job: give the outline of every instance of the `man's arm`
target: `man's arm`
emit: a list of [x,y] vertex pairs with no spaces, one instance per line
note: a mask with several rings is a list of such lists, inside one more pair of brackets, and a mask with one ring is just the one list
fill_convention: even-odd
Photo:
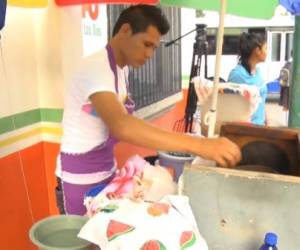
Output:
[[225,138],[208,139],[206,138],[199,138],[181,133],[169,132],[154,126],[140,119],[128,114],[124,106],[120,102],[115,94],[110,92],[99,92],[90,96],[91,101],[98,114],[103,120],[109,128],[111,133],[120,140],[140,146],[147,147],[152,149],[169,151],[186,152],[200,156],[204,158],[214,160],[221,166],[235,166],[240,160],[241,156],[239,148],[232,142]]

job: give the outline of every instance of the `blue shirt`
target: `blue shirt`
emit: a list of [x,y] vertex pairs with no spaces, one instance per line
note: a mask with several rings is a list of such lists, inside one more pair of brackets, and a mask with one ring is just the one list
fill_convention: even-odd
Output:
[[267,87],[265,83],[263,81],[260,69],[257,66],[256,71],[257,72],[253,75],[248,73],[248,71],[240,64],[239,64],[230,72],[228,80],[230,82],[237,83],[246,84],[258,87],[260,93],[261,99],[261,101],[258,106],[256,111],[253,114],[251,118],[251,122],[257,125],[265,125],[265,106],[267,94]]

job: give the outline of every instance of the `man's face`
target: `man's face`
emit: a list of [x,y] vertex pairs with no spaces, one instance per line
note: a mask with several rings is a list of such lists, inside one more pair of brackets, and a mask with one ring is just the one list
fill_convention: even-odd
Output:
[[137,68],[145,64],[147,60],[153,56],[155,49],[159,46],[161,35],[155,27],[150,25],[144,32],[135,33],[134,35],[130,35],[124,39],[123,50],[123,54],[125,58],[127,65]]

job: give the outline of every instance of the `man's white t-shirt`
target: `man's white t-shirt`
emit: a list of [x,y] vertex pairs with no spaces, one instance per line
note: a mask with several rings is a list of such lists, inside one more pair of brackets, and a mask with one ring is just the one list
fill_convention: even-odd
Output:
[[[81,153],[85,153],[98,146],[107,140],[109,132],[107,127],[100,117],[97,117],[87,113],[82,110],[83,105],[90,104],[89,97],[96,92],[106,91],[116,93],[115,82],[115,77],[110,65],[107,50],[103,48],[101,51],[88,57],[84,58],[82,63],[72,79],[71,83],[65,97],[65,106],[62,125],[63,125],[63,135],[61,143],[61,151],[67,153],[76,154]],[[126,83],[128,75],[128,67],[121,68],[117,66],[118,86],[118,95],[121,102],[124,102],[127,95]]]

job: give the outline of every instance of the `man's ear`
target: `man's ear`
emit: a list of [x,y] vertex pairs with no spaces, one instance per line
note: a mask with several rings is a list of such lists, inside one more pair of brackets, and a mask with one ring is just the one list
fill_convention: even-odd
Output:
[[256,54],[258,54],[258,55],[262,53],[262,47],[257,47],[254,49]]
[[131,36],[132,32],[132,29],[129,23],[124,23],[120,28],[119,33],[126,36]]

